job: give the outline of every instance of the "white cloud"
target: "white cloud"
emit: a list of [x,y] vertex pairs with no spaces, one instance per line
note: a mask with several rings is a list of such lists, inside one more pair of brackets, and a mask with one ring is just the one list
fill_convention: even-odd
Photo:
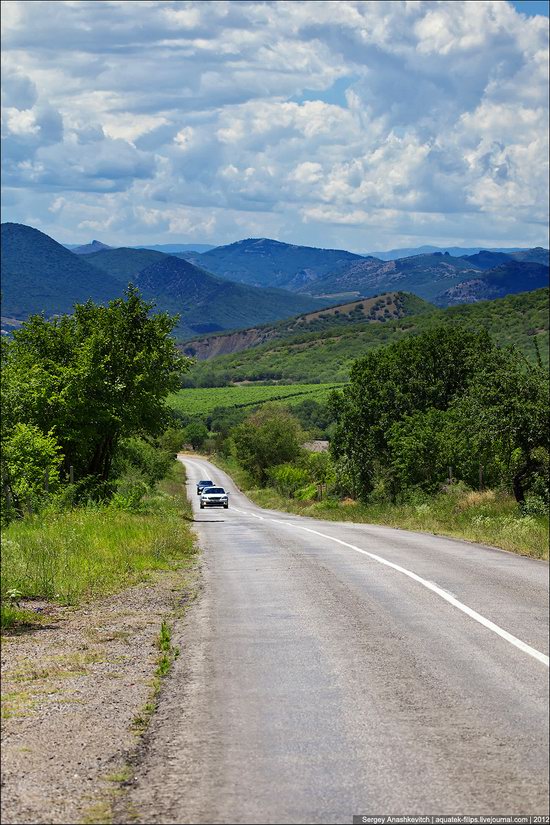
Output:
[[394,244],[416,233],[426,241],[543,243],[547,206],[548,31],[545,19],[524,17],[504,0],[461,1],[413,0],[376,3],[359,0],[264,2],[254,0],[172,3],[164,0],[95,2],[10,2],[4,20],[3,170],[9,193],[6,218],[27,222],[32,217],[63,240],[87,240],[91,228],[107,242],[160,242],[162,233],[187,239],[227,242],[243,236],[276,234],[284,240],[351,247],[360,250]]

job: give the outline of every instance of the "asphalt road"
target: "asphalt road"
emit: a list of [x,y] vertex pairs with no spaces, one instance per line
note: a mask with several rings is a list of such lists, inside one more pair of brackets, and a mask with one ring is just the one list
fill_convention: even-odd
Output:
[[[349,823],[354,815],[538,815],[548,811],[548,564],[472,543],[381,527],[320,521],[264,510],[251,503],[220,470],[203,460],[185,459],[203,558],[203,586],[177,641],[182,651],[164,691],[130,795],[131,808],[138,821],[149,823]],[[230,490],[230,510],[199,510],[195,482],[208,477]]]

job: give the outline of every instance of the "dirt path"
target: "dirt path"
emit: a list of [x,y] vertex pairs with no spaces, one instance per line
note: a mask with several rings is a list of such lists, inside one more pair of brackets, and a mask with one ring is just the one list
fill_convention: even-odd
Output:
[[162,619],[175,620],[193,596],[197,585],[197,567],[180,571],[156,574],[149,583],[131,588],[98,602],[75,609],[33,604],[43,617],[43,625],[32,631],[4,637],[2,655],[2,823],[41,823],[110,822],[111,803],[125,774],[128,759],[139,745],[139,735],[149,712],[159,652],[157,645]]

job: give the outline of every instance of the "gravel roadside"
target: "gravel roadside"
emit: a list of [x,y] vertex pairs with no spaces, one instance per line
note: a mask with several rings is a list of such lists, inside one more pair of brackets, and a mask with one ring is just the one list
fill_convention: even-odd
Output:
[[26,631],[2,637],[2,823],[36,823],[111,822],[111,805],[127,772],[127,765],[138,747],[147,714],[144,709],[151,701],[159,652],[157,644],[162,621],[175,622],[198,590],[198,566],[152,575],[150,581],[75,609],[35,603],[22,606],[39,611],[43,624]]

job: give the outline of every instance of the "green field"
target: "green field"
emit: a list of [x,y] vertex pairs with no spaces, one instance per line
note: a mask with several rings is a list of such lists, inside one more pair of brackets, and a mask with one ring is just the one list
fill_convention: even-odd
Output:
[[297,404],[307,399],[318,401],[325,401],[332,390],[339,388],[342,384],[295,384],[270,386],[251,384],[245,384],[238,386],[211,388],[196,388],[183,389],[169,396],[168,401],[169,406],[178,412],[193,416],[207,414],[217,408],[232,408],[253,407],[269,401],[281,401],[289,405]]

